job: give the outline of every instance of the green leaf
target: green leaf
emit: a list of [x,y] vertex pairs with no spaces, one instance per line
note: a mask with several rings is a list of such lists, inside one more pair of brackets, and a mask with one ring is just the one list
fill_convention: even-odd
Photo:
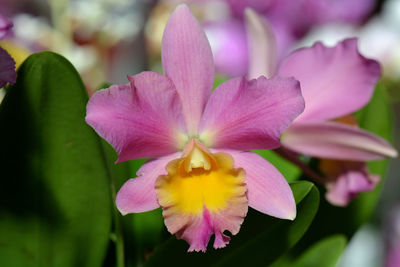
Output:
[[345,248],[347,241],[345,236],[341,235],[335,235],[326,238],[318,242],[308,249],[301,257],[290,264],[290,266],[295,267],[318,267],[322,266],[327,267],[335,267],[340,258],[341,255]]
[[101,266],[106,256],[109,243],[112,217],[110,182],[109,178],[110,170],[106,166],[106,160],[103,147],[97,135],[84,121],[88,97],[84,86],[74,67],[63,57],[50,52],[43,52],[29,57],[19,69],[17,82],[8,92],[0,108],[0,123],[2,127],[0,139],[3,143],[0,152],[0,169],[2,173],[0,185],[0,247],[0,261],[3,266]]
[[295,259],[291,259],[287,257],[284,257],[275,262],[271,267],[284,267],[288,266],[295,267],[318,267],[322,266],[327,267],[335,267],[341,256],[346,246],[347,241],[345,236],[341,235],[334,235],[326,238],[322,240],[317,242],[306,251],[299,257]]
[[187,253],[188,246],[185,241],[177,240],[173,237],[156,249],[145,266],[149,267],[156,266],[223,266],[265,266],[271,263],[293,246],[303,235],[311,223],[317,211],[319,203],[319,193],[315,186],[308,182],[302,182],[291,183],[291,185],[297,204],[297,216],[294,221],[280,220],[260,213],[254,210],[250,209],[241,230],[237,236],[232,237],[231,243],[225,249],[214,250],[210,245],[206,254],[202,253]]
[[291,162],[284,158],[280,156],[275,152],[271,150],[254,150],[253,152],[258,154],[263,157],[275,166],[282,174],[288,182],[292,182],[297,181],[301,174],[301,172],[300,168],[295,165]]

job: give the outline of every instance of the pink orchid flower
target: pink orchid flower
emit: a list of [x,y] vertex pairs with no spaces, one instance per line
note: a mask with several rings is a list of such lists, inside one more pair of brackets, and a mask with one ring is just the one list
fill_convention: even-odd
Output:
[[88,103],[86,121],[115,148],[119,156],[117,162],[147,157],[153,159],[142,166],[137,173],[138,177],[127,181],[118,193],[115,203],[122,214],[144,212],[162,207],[166,226],[169,232],[190,243],[189,251],[205,251],[211,235],[215,235],[214,248],[220,248],[229,243],[230,238],[222,233],[226,230],[237,235],[249,206],[263,213],[280,218],[293,220],[296,215],[295,201],[289,185],[277,169],[258,155],[247,151],[251,149],[271,149],[279,147],[281,134],[305,108],[298,81],[292,78],[278,78],[267,79],[263,77],[250,81],[244,78],[235,78],[222,84],[212,93],[214,74],[213,58],[210,46],[203,30],[186,5],[179,5],[172,14],[165,29],[162,44],[162,63],[166,75],[146,71],[129,78],[130,84],[115,85],[94,94]]
[[[12,83],[11,84],[15,83],[16,77],[15,66],[15,62],[12,57],[11,57],[7,51],[0,47],[0,89],[8,83]],[[1,40],[6,37],[9,32],[10,32],[13,25],[11,21],[0,15],[0,40]]]
[[[360,24],[364,22],[375,8],[376,0],[267,0],[223,0],[231,11],[230,17],[215,21],[205,24],[206,32],[210,37],[216,68],[217,71],[228,76],[237,75],[245,75],[248,68],[248,55],[246,49],[246,35],[243,20],[244,10],[249,7],[268,20],[275,33],[279,49],[277,51],[280,59],[282,59],[299,39],[303,38],[312,28],[323,24],[334,23]],[[235,54],[231,55],[227,50],[235,50]],[[193,0],[190,2],[205,2],[202,0]]]
[[384,158],[397,156],[397,151],[385,140],[373,134],[359,128],[353,123],[341,123],[339,119],[360,109],[370,101],[376,83],[381,74],[379,63],[374,60],[365,58],[358,52],[356,39],[346,39],[334,47],[330,48],[318,43],[311,47],[296,50],[278,64],[276,54],[277,46],[274,33],[269,25],[253,11],[248,9],[246,15],[250,52],[250,64],[248,77],[253,78],[263,75],[270,77],[278,76],[285,77],[293,77],[300,81],[301,88],[305,101],[305,110],[284,133],[281,140],[283,147],[297,153],[331,160],[322,164],[321,169],[327,176],[327,198],[333,205],[344,206],[360,192],[372,190],[378,181],[379,177],[368,173],[365,162]]

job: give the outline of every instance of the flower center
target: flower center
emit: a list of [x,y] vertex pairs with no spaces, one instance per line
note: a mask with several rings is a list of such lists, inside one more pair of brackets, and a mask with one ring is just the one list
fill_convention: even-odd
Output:
[[190,245],[189,251],[205,251],[211,235],[215,234],[214,249],[223,247],[229,242],[230,237],[225,235],[223,231],[229,231],[233,235],[237,234],[248,210],[248,203],[246,194],[245,173],[243,169],[234,167],[234,160],[229,154],[223,153],[212,154],[205,146],[195,139],[192,139],[185,148],[181,158],[169,162],[166,168],[168,174],[159,176],[156,181],[155,188],[159,204],[162,206],[165,223],[170,233],[176,234],[177,238],[186,240]]
[[245,174],[242,168],[236,169],[233,168],[234,164],[232,157],[225,153],[221,153],[211,154],[202,144],[197,141],[191,141],[185,150],[182,158],[171,161],[167,166],[168,175],[163,175],[158,178],[156,182],[156,190],[160,205],[164,207],[173,207],[174,211],[184,214],[197,214],[202,213],[205,207],[210,211],[215,212],[226,209],[233,198],[241,197],[245,196],[246,189],[245,180]]

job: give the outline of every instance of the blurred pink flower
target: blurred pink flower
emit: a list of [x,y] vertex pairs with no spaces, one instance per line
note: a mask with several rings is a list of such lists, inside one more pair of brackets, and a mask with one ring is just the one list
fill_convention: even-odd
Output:
[[[247,66],[247,56],[244,49],[229,58],[224,47],[228,48],[235,44],[241,44],[241,42],[246,41],[246,35],[244,31],[244,24],[243,17],[245,8],[249,7],[256,11],[261,16],[269,21],[275,33],[278,45],[278,57],[282,59],[287,53],[296,41],[303,37],[311,29],[316,26],[333,22],[341,22],[355,24],[360,24],[370,15],[375,5],[375,0],[294,0],[221,0],[229,6],[232,14],[230,18],[225,18],[221,21],[215,21],[206,24],[206,28],[218,28],[220,33],[211,44],[215,59],[217,71],[227,75],[235,72],[242,76],[246,74],[242,67],[244,61]],[[237,58],[236,64],[231,62]]]
[[[8,83],[12,84],[15,83],[16,77],[15,66],[15,62],[11,56],[9,55],[7,51],[0,47],[0,89]],[[1,40],[6,37],[9,33],[13,25],[11,21],[0,15],[0,40]]]
[[331,22],[344,22],[356,24],[363,22],[372,11],[376,3],[376,0],[337,0],[333,1],[329,0],[298,0],[294,1],[290,0],[225,0],[229,5],[234,15],[238,17],[242,17],[246,8],[251,8],[274,24],[285,24],[290,33],[298,37],[300,37],[311,28],[316,25]]
[[298,82],[292,78],[261,78],[248,81],[244,78],[235,78],[222,84],[212,93],[214,74],[213,58],[208,41],[198,22],[185,5],[179,5],[172,14],[165,29],[162,44],[162,63],[166,76],[151,71],[128,77],[130,84],[115,85],[94,94],[88,103],[86,121],[115,148],[119,155],[118,162],[146,157],[154,158],[137,171],[138,178],[127,180],[118,193],[115,203],[122,214],[150,211],[161,206],[166,225],[169,231],[190,244],[189,251],[205,251],[211,235],[215,235],[214,248],[220,248],[229,243],[230,238],[222,233],[226,230],[237,235],[249,206],[263,213],[280,218],[293,220],[296,215],[296,206],[290,187],[278,170],[260,156],[247,151],[251,149],[272,149],[280,146],[280,135],[305,108]]
[[0,15],[0,40],[1,40],[6,37],[9,33],[13,25],[11,21],[4,17]]
[[363,162],[335,160],[322,159],[319,166],[320,170],[325,173],[327,181],[326,184],[327,191],[326,195],[326,199],[331,203],[338,206],[346,206],[353,198],[357,197],[359,192],[365,192],[373,190],[381,178],[377,175],[371,174],[368,171],[367,165]]
[[396,204],[385,212],[384,224],[383,227],[384,231],[385,247],[385,256],[384,267],[396,267],[400,266],[400,209],[398,201]]
[[305,110],[282,135],[282,145],[287,148],[298,153],[320,158],[338,160],[335,167],[342,172],[325,172],[329,179],[327,198],[334,205],[344,205],[359,192],[372,190],[378,180],[376,176],[369,175],[363,162],[397,156],[397,151],[385,140],[373,134],[359,128],[353,123],[343,123],[338,119],[357,111],[370,101],[376,83],[380,75],[380,67],[378,62],[364,57],[358,52],[356,39],[347,39],[331,48],[318,43],[309,48],[298,49],[285,58],[278,66],[276,52],[276,43],[273,31],[269,25],[251,9],[245,11],[248,28],[250,55],[249,79],[255,78],[261,75],[271,76],[293,77],[300,81],[302,93],[305,100]]
[[214,57],[215,69],[230,77],[242,76],[247,72],[248,66],[248,54],[247,41],[245,37],[246,32],[241,21],[234,19],[230,19],[216,23],[205,23],[203,26],[211,45]]

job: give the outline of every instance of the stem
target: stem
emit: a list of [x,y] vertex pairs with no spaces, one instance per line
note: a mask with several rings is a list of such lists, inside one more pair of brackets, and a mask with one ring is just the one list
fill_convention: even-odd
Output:
[[[119,267],[125,267],[124,246],[123,235],[121,222],[120,218],[119,213],[114,204],[113,206],[113,215],[115,227],[115,234],[116,238],[115,242],[116,246],[116,266]],[[110,184],[110,188],[112,200],[115,200],[116,196],[115,181],[115,177],[113,173],[112,169],[110,165],[110,161],[107,155],[107,150],[103,142],[101,142],[101,146],[103,151],[104,158],[106,163],[106,166],[110,180],[109,179]]]
[[322,185],[325,185],[325,181],[320,175],[299,159],[298,158],[295,154],[282,147],[279,148],[274,150],[277,153],[284,158],[288,160],[296,165],[312,180]]
[[[116,243],[116,253],[117,267],[124,267],[124,245],[122,227],[121,222],[119,217],[119,213],[115,206],[113,208],[115,221],[115,225]],[[112,199],[116,199],[115,182],[113,176],[112,177],[111,189],[112,191]]]

